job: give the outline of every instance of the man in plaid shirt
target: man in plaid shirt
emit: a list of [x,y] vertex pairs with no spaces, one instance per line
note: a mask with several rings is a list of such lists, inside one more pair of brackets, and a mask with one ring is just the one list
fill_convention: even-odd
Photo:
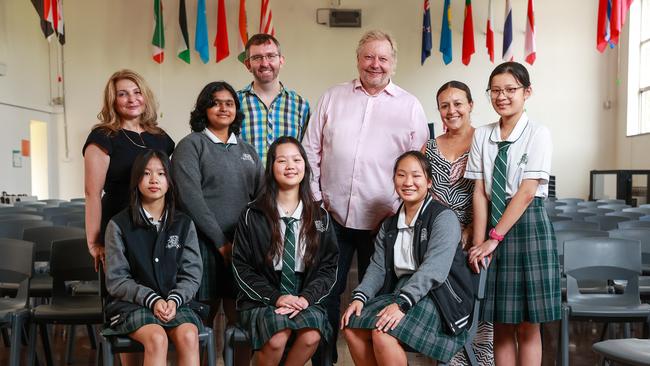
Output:
[[303,134],[310,116],[309,102],[294,91],[286,89],[278,79],[279,72],[285,61],[284,57],[281,53],[279,41],[269,34],[256,34],[249,39],[245,48],[246,55],[245,66],[253,76],[253,82],[238,92],[244,117],[241,129],[241,137],[254,146],[265,165],[268,148],[276,138],[286,135],[302,140]]

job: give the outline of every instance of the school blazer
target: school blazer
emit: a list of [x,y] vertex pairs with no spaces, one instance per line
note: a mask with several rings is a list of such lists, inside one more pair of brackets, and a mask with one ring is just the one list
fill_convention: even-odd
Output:
[[[233,270],[236,281],[240,289],[236,301],[237,309],[241,311],[257,307],[268,306],[274,306],[281,295],[280,288],[281,271],[276,271],[267,258],[271,240],[271,229],[265,214],[261,210],[254,201],[248,205],[247,209],[241,215],[235,234],[233,245]],[[320,234],[320,245],[314,262],[311,266],[307,267],[302,275],[302,288],[298,296],[302,296],[312,305],[319,305],[332,290],[336,281],[338,256],[338,249],[334,229],[329,214],[323,208],[319,208],[312,225],[315,225]]]

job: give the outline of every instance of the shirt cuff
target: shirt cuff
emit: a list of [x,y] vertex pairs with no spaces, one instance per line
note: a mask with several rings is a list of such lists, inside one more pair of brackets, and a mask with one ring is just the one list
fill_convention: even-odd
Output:
[[178,308],[183,304],[182,299],[180,295],[176,293],[172,292],[171,291],[167,298],[167,302],[168,301],[170,300],[175,302],[176,303],[176,307]]
[[156,293],[152,291],[150,294],[145,297],[144,303],[143,305],[153,311],[155,305],[158,300],[164,300],[161,296]]
[[358,300],[362,302],[364,304],[366,303],[368,299],[366,295],[361,292],[355,292],[354,294],[353,292],[352,300]]

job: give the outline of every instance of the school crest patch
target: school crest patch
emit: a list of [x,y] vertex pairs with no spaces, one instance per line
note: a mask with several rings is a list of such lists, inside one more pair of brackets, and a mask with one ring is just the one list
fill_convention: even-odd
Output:
[[241,157],[241,160],[246,161],[248,161],[254,164],[254,161],[251,155],[247,153],[243,153]]
[[428,235],[427,228],[422,228],[420,236],[420,240],[421,242],[425,242],[428,241]]
[[316,220],[314,224],[315,224],[317,231],[321,232],[325,232],[325,228],[321,220]]
[[168,239],[166,246],[167,249],[176,248],[176,249],[180,248],[179,240],[179,236],[177,235],[171,235]]

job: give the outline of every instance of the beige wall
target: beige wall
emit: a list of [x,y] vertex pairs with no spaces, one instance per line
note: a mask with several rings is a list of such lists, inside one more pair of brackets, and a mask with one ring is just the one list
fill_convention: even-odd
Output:
[[[152,11],[150,1],[135,0],[93,1],[66,0],[64,9],[67,37],[64,56],[67,118],[71,152],[68,159],[62,152],[63,140],[62,118],[55,116],[59,134],[58,160],[60,196],[66,198],[83,194],[81,148],[98,112],[104,83],[112,72],[121,68],[132,68],[144,75],[154,89],[161,106],[161,124],[177,142],[189,131],[188,114],[202,85],[212,80],[225,79],[238,88],[249,82],[250,76],[234,56],[237,44],[235,37],[238,1],[227,1],[231,57],[218,64],[214,64],[214,48],[211,48],[211,62],[204,66],[193,51],[191,66],[175,58],[177,1],[164,0],[167,48],[165,64],[159,65],[151,60]],[[441,4],[432,1],[433,54],[424,65],[420,65],[422,2],[418,0],[399,1],[383,0],[341,0],[342,7],[363,9],[363,28],[330,28],[315,23],[316,8],[329,6],[330,0],[299,1],[277,0],[272,3],[277,34],[282,44],[287,61],[281,75],[284,84],[307,97],[314,107],[323,91],[331,85],[351,79],[356,75],[354,55],[357,40],[364,31],[375,28],[391,31],[399,45],[397,70],[394,80],[421,100],[430,121],[436,121],[436,130],[440,131],[439,117],[435,109],[434,95],[440,84],[451,79],[463,80],[473,89],[475,102],[473,125],[478,126],[495,120],[496,116],[483,92],[493,65],[487,60],[484,31],[487,10],[484,2],[474,1],[474,19],[477,51],[468,67],[460,63],[462,33],[463,1],[452,2],[452,22],[454,62],[445,67],[438,51]],[[536,3],[538,61],[530,69],[535,93],[526,106],[531,117],[550,127],[554,140],[553,174],[558,178],[558,195],[586,197],[588,193],[588,170],[615,168],[622,149],[617,149],[616,109],[603,109],[603,102],[616,99],[614,84],[617,56],[613,51],[601,56],[594,48],[596,9],[592,1],[573,1],[545,0]],[[9,55],[0,55],[0,62],[10,61],[9,75],[0,78],[0,102],[12,102],[49,108],[49,81],[48,66],[41,63],[48,58],[48,47],[40,34],[35,13],[29,1],[3,0],[6,15],[0,21],[7,21],[5,43]],[[514,0],[515,58],[522,61],[526,0]],[[500,54],[504,1],[493,1],[497,50]],[[259,0],[248,0],[250,33],[257,29],[259,18]],[[208,18],[210,42],[214,39],[216,1],[208,1]],[[190,37],[193,46],[196,1],[190,0],[188,6]],[[3,38],[0,34],[0,53]]]

